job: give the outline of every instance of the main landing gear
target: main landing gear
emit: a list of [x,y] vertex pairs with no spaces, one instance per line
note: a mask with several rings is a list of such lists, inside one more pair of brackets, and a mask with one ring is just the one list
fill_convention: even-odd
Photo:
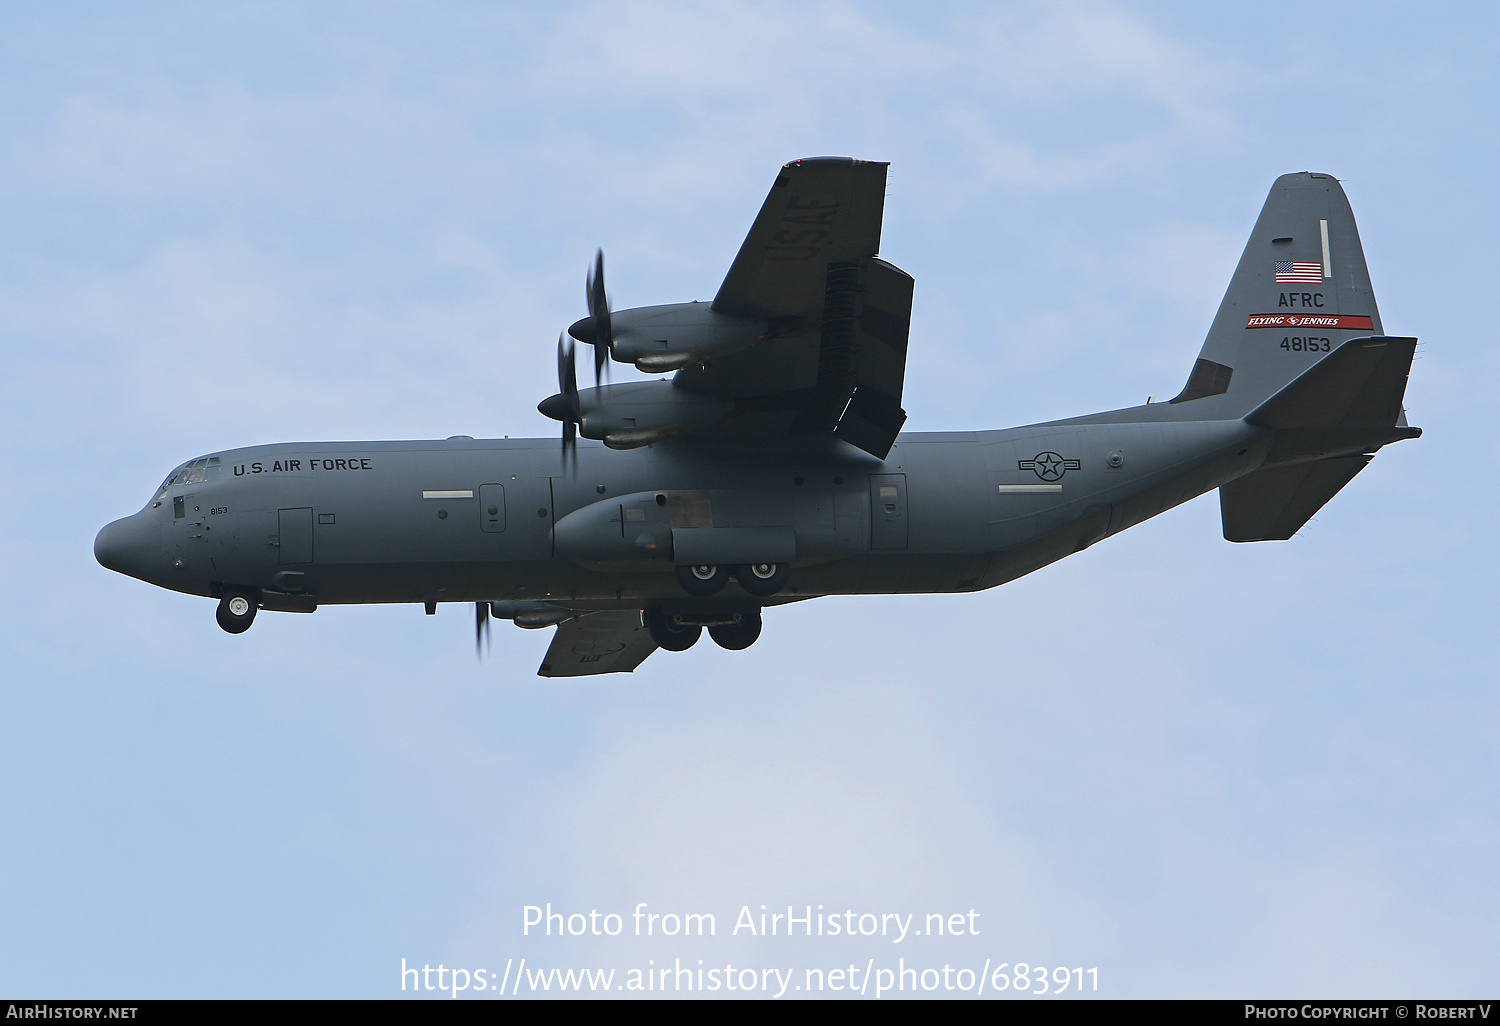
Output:
[[742,650],[749,647],[759,638],[762,628],[761,618],[758,613],[738,623],[712,625],[708,629],[710,636],[715,643],[726,650]]
[[780,591],[789,576],[789,565],[784,563],[755,563],[736,567],[736,576],[742,589],[752,595],[759,597],[769,597]]
[[659,606],[642,612],[644,623],[653,641],[661,648],[667,651],[678,652],[688,650],[699,640],[703,629],[701,624],[684,622],[679,617],[667,615]]
[[706,626],[713,641],[721,647],[730,650],[747,649],[761,634],[762,622],[760,609],[729,611],[682,611],[655,607],[643,611],[642,619],[653,641],[663,650],[677,652],[691,648],[700,638]]
[[696,597],[709,597],[721,591],[729,581],[729,567],[722,565],[680,565],[675,567],[675,572],[678,582],[687,593]]
[[244,633],[253,624],[258,608],[258,604],[253,597],[241,592],[226,592],[220,602],[216,612],[216,620],[223,630],[232,634]]
[[790,567],[784,563],[755,563],[746,565],[680,565],[674,568],[678,582],[687,593],[695,597],[709,597],[721,591],[733,575],[745,592],[756,597],[769,597],[779,592],[786,582]]

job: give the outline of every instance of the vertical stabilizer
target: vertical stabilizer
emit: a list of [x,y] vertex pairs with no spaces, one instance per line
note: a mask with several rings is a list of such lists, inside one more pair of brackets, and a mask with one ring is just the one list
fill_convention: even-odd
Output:
[[1280,176],[1273,185],[1184,390],[1170,402],[1201,404],[1201,419],[1244,416],[1351,338],[1384,334],[1352,210],[1338,181],[1326,174],[1303,172]]

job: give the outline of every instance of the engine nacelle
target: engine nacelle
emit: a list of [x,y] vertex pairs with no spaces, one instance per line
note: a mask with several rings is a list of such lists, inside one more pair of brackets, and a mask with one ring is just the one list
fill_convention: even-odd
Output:
[[618,449],[636,448],[677,434],[690,434],[717,423],[735,407],[732,399],[677,388],[667,381],[623,383],[579,390],[579,402],[582,415],[579,431],[584,437],[603,441],[605,445]]
[[578,616],[578,611],[557,606],[547,602],[503,600],[490,602],[490,613],[497,618],[512,620],[517,626],[528,629],[539,629],[556,625]]
[[[634,308],[610,312],[614,360],[634,364],[644,372],[656,373],[674,370],[686,365],[747,348],[766,335],[771,328],[767,320],[726,314],[713,310],[709,303],[692,302]],[[593,317],[577,321],[568,329],[575,339],[592,343],[595,334]]]

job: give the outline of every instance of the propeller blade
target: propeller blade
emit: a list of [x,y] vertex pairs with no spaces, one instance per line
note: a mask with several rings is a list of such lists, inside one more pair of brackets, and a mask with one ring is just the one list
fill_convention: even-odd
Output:
[[594,368],[597,385],[601,383],[604,370],[607,366],[609,349],[612,348],[613,336],[610,310],[604,284],[604,261],[602,248],[597,251],[594,266],[587,276],[586,297],[589,314],[593,321]]
[[475,603],[475,635],[476,657],[482,660],[484,652],[489,646],[490,635],[489,614],[489,603],[480,601]]
[[575,419],[579,414],[579,405],[575,363],[574,346],[565,333],[560,333],[558,345],[558,378],[559,392],[567,403],[569,412]]
[[563,418],[562,451],[565,459],[571,454],[573,465],[576,469],[577,430],[581,421],[581,404],[576,378],[576,363],[573,343],[565,333],[560,333],[558,347],[558,382]]

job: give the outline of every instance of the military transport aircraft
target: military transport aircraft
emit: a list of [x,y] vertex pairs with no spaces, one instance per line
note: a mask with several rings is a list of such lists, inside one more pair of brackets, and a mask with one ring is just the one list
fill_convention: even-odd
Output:
[[[1339,182],[1325,173],[1284,174],[1274,184],[1185,386],[1172,400],[1001,431],[905,433],[902,400],[914,279],[879,256],[887,164],[822,156],[785,164],[713,300],[610,311],[600,253],[587,280],[587,312],[558,343],[559,390],[538,408],[562,424],[562,441],[491,439],[290,443],[226,450],[189,461],[172,472],[141,511],[101,529],[94,550],[103,566],[169,589],[218,599],[217,623],[232,634],[248,629],[260,609],[308,613],[325,604],[474,602],[477,645],[493,614],[523,627],[558,627],[539,674],[568,676],[631,671],[657,648],[682,652],[707,632],[724,649],[746,649],[761,633],[762,608],[832,594],[975,592],[1013,580],[1216,487],[1229,541],[1288,539],[1388,443],[1421,435],[1407,424],[1402,402],[1416,339],[1384,336],[1353,215]],[[572,340],[592,346],[595,387],[578,388]],[[601,384],[609,360],[670,378]]]

